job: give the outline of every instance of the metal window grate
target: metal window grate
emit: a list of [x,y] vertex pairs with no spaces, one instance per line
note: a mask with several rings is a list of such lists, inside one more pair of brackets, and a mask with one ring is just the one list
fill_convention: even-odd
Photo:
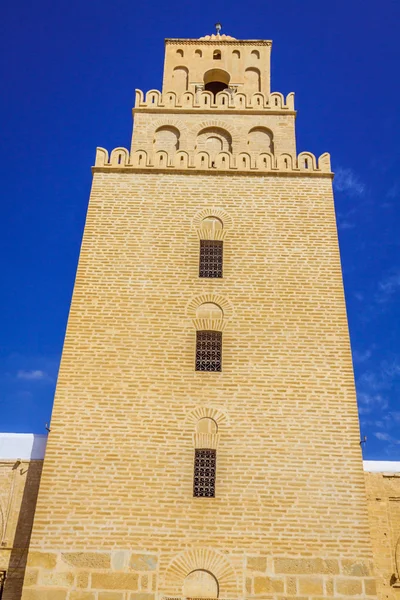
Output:
[[195,449],[194,480],[194,484],[193,493],[194,497],[215,497],[216,458],[216,449]]
[[197,331],[196,340],[196,371],[221,371],[222,363],[222,332],[216,331]]
[[207,240],[200,240],[200,252],[199,273],[199,277],[208,278],[222,278],[223,258],[223,241]]

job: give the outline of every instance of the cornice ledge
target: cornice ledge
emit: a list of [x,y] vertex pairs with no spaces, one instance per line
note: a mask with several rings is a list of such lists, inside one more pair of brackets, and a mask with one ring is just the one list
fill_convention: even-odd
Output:
[[262,110],[250,108],[244,109],[237,109],[234,107],[219,110],[214,107],[207,109],[202,108],[204,107],[194,108],[181,107],[173,108],[157,107],[153,108],[147,107],[138,107],[132,109],[132,114],[139,113],[156,113],[175,114],[184,112],[186,114],[190,113],[223,115],[227,114],[252,115],[268,115],[283,116],[288,115],[297,117],[297,111],[295,110],[284,109],[278,110],[264,109]]
[[333,179],[334,173],[330,172],[312,171],[293,171],[273,170],[269,171],[249,170],[248,171],[233,169],[228,170],[216,169],[198,169],[194,167],[182,169],[174,167],[161,168],[159,167],[149,167],[141,168],[130,166],[111,166],[91,166],[92,174],[99,173],[109,173],[150,174],[154,173],[165,174],[205,175],[214,176],[222,175],[237,176],[250,176],[267,177],[271,176],[286,177],[324,178]]
[[218,40],[204,40],[184,38],[165,38],[165,44],[194,45],[221,45],[247,45],[272,46],[272,40],[228,40],[224,39]]

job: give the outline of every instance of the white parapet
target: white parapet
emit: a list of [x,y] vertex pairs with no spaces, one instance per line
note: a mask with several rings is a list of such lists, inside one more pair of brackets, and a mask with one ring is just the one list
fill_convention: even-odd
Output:
[[368,472],[387,473],[395,473],[400,475],[400,461],[382,461],[365,460],[363,463],[364,471]]
[[0,433],[0,460],[39,460],[44,458],[47,440],[47,435],[30,433],[26,434],[10,433]]

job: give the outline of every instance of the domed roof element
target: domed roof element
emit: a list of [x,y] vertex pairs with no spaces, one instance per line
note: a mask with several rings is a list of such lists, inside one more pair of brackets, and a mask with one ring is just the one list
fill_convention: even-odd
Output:
[[199,40],[206,41],[227,41],[234,40],[237,38],[223,34],[221,35],[220,33],[222,26],[219,22],[215,24],[216,30],[216,34],[213,34],[205,36],[199,38]]
[[217,34],[210,34],[212,35],[207,35],[199,38],[199,40],[204,41],[234,41],[237,39],[233,37],[228,35],[222,34],[223,35]]

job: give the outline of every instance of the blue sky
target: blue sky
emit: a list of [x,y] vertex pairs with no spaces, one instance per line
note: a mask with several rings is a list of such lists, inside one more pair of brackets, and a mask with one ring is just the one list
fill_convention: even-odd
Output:
[[398,112],[400,48],[398,29],[400,6],[399,1],[339,0],[332,2],[287,0],[279,3],[202,0],[201,5],[189,0],[154,2],[67,0],[30,2],[22,0],[3,7],[0,35],[2,93],[0,97],[1,121],[2,259],[2,273],[0,359],[0,431],[45,433],[44,426],[49,419],[89,193],[95,147],[129,146],[131,131],[131,112],[135,86],[144,90],[161,87],[164,37],[198,37],[212,32],[215,21],[221,20],[224,32],[236,37],[273,39],[272,90],[285,93],[296,92],[298,151],[308,150],[317,155],[330,151],[335,174],[336,206],[346,295],[359,402],[362,434],[369,438],[363,449],[365,459],[400,460],[400,335],[399,314],[400,284],[399,222],[400,210],[400,121]]

